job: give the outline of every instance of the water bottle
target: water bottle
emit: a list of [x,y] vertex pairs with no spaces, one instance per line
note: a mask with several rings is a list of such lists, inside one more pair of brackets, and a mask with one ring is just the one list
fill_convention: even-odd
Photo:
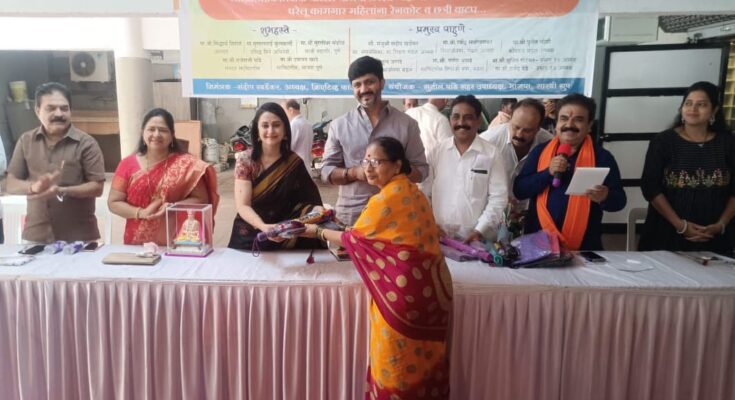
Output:
[[66,242],[62,241],[56,241],[45,246],[44,249],[43,253],[46,254],[55,254],[61,252],[63,249],[67,244]]
[[63,250],[64,254],[74,254],[78,252],[83,248],[84,244],[84,242],[80,241],[75,241],[75,242],[67,244],[67,245],[63,247]]

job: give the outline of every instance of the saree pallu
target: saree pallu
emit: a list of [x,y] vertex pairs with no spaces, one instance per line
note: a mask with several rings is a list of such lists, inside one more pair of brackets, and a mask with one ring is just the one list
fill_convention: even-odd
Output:
[[[260,173],[253,181],[251,206],[266,224],[273,224],[286,220],[298,218],[306,214],[316,206],[321,206],[322,202],[318,189],[312,179],[299,156],[292,152],[282,157],[265,170]],[[235,218],[228,247],[237,249],[252,250],[256,236],[261,231],[244,220],[238,214]],[[321,248],[325,247],[319,240],[297,237],[281,242],[274,242],[269,240],[258,243],[260,251],[299,248]]]
[[449,366],[447,354],[447,343],[452,302],[452,284],[450,275],[438,241],[438,230],[428,201],[415,184],[411,183],[404,174],[395,177],[370,199],[366,208],[358,219],[352,231],[343,233],[342,240],[372,297],[370,312],[370,365],[368,370],[366,399],[413,399],[418,398],[447,399],[449,395]]
[[[209,202],[213,207],[213,216],[219,203],[216,174],[211,166],[187,153],[176,153],[147,170],[142,169],[135,154],[129,156],[122,160],[117,169],[112,181],[111,188],[118,191],[126,193],[128,203],[135,207],[145,208],[156,198],[160,198],[164,202],[173,203],[186,199],[201,180],[208,193]],[[127,219],[124,234],[124,244],[140,244],[148,242],[155,242],[160,245],[166,245],[166,234],[165,217],[149,220]]]

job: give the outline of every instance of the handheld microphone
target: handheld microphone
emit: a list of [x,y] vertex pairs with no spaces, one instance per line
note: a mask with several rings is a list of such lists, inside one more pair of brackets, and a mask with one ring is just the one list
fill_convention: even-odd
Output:
[[[561,155],[568,159],[571,155],[572,151],[572,147],[568,144],[564,143],[564,144],[559,145],[556,155]],[[552,186],[558,188],[561,184],[561,178],[562,172],[556,172],[553,177]]]

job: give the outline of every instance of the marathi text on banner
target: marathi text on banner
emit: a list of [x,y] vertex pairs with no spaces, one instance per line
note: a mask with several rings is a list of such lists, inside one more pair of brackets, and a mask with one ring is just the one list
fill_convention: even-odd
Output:
[[346,75],[350,62],[363,55],[370,55],[383,61],[387,83],[384,95],[389,96],[431,97],[470,93],[483,97],[559,96],[572,92],[591,93],[591,81],[594,58],[597,16],[595,0],[565,0],[558,2],[528,2],[464,0],[445,2],[438,0],[334,0],[185,0],[181,15],[182,43],[182,70],[185,90],[189,95],[206,97],[281,96],[352,96]]

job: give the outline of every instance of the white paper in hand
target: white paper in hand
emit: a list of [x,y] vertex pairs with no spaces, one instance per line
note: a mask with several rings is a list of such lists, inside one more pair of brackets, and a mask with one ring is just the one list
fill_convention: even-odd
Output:
[[587,190],[591,189],[595,186],[602,185],[609,172],[609,168],[580,167],[576,169],[571,181],[565,193],[567,195],[585,195]]

